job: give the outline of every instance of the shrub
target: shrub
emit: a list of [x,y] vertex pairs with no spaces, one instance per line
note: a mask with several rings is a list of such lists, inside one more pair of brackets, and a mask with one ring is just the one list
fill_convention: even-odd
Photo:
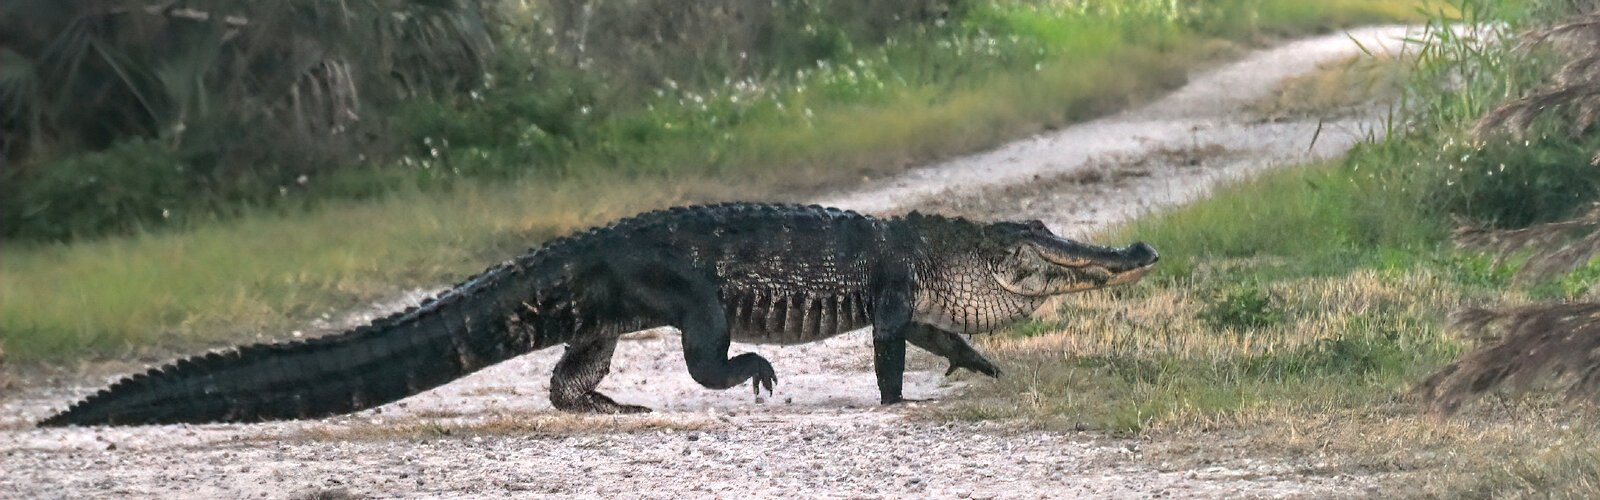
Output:
[[1235,290],[1212,302],[1196,316],[1215,330],[1235,329],[1242,330],[1257,329],[1280,324],[1285,320],[1286,316],[1278,300],[1273,294],[1258,287],[1249,287]]
[[111,230],[130,229],[129,225],[165,220],[194,201],[198,177],[187,170],[186,162],[166,146],[154,141],[132,140],[119,143],[104,151],[69,157],[51,164],[27,184],[20,184],[9,178],[0,183],[0,224],[6,234],[32,234],[54,239],[63,239],[82,234],[97,234]]

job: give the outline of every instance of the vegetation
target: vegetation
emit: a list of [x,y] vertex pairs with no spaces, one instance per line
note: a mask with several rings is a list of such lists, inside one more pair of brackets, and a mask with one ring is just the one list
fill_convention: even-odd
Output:
[[[223,134],[247,128],[172,131],[170,117],[125,100],[107,104],[130,119],[117,139],[95,142],[54,109],[14,105],[28,75],[0,65],[0,108],[6,109],[0,224],[11,241],[0,264],[0,346],[11,359],[31,362],[146,354],[280,336],[403,289],[437,287],[537,241],[619,215],[666,204],[737,197],[790,198],[924,158],[980,147],[1010,134],[1102,113],[1177,82],[1184,61],[1221,51],[1214,42],[1404,16],[1412,7],[1377,1],[1298,2],[1269,0],[1054,2],[793,2],[792,10],[757,10],[738,2],[701,2],[703,11],[643,0],[602,4],[553,0],[488,11],[495,50],[473,74],[421,65],[458,78],[402,98],[361,101],[382,141],[338,145],[316,171],[287,169],[270,155],[229,162],[190,133]],[[1028,425],[1145,437],[1144,456],[1180,467],[1245,458],[1288,458],[1310,473],[1377,476],[1385,491],[1435,496],[1599,496],[1600,466],[1593,408],[1562,403],[1593,398],[1594,304],[1535,304],[1592,299],[1600,276],[1592,203],[1600,197],[1592,160],[1600,145],[1593,114],[1592,56],[1555,42],[1586,39],[1595,24],[1567,1],[1452,0],[1432,5],[1435,43],[1417,58],[1353,62],[1295,82],[1258,108],[1266,119],[1358,103],[1350,88],[1379,93],[1406,87],[1388,137],[1335,162],[1277,171],[1218,190],[1213,197],[1118,228],[1111,240],[1144,239],[1164,252],[1159,272],[1133,287],[1071,297],[1049,306],[1042,318],[985,343],[1009,373],[956,402],[927,410],[942,418],[1015,419]],[[0,23],[1,62],[37,56],[5,36],[23,37]],[[403,435],[540,431],[526,428],[453,429],[401,428]],[[727,40],[694,38],[703,25],[728,29]],[[104,77],[128,88],[162,81]],[[149,14],[146,24],[188,23]],[[1445,30],[1445,20],[1484,29]]]
[[[1134,288],[1072,297],[1052,307],[1044,321],[986,343],[1016,375],[972,392],[981,397],[935,411],[947,418],[1017,418],[1039,426],[1157,437],[1144,453],[1183,468],[1219,460],[1282,456],[1321,474],[1357,473],[1381,478],[1386,493],[1446,497],[1595,496],[1600,477],[1592,407],[1559,404],[1564,399],[1593,403],[1593,303],[1525,305],[1534,300],[1593,297],[1593,215],[1572,219],[1598,198],[1590,163],[1598,136],[1589,128],[1593,84],[1571,71],[1589,59],[1518,42],[1517,33],[1543,34],[1593,28],[1571,2],[1450,1],[1468,30],[1443,30],[1445,19],[1435,20],[1435,44],[1410,65],[1405,102],[1387,138],[1330,164],[1278,171],[1222,189],[1213,197],[1121,227],[1118,236],[1137,236],[1164,250],[1161,270]],[[1460,217],[1472,224],[1456,234],[1472,245],[1457,249],[1450,240]],[[1285,94],[1306,95],[1317,80],[1303,80]],[[1563,386],[1565,398],[1537,389]],[[1564,91],[1572,100],[1550,100]]]
[[368,0],[335,3],[307,0],[280,2],[154,2],[133,0],[71,3],[25,0],[0,6],[0,159],[1,237],[58,239],[122,229],[185,215],[198,206],[218,211],[239,203],[271,203],[281,187],[355,161],[362,152],[381,149],[383,109],[411,99],[450,94],[478,85],[492,54],[491,6],[477,0],[414,1]]
[[[1188,61],[1227,52],[1222,42],[1405,17],[1414,6],[1398,2],[1261,0],[1052,2],[935,0],[754,2],[495,2],[374,0],[365,2],[210,2],[205,12],[183,3],[99,5],[24,1],[0,6],[0,230],[8,242],[0,267],[0,353],[23,363],[151,354],[333,329],[341,310],[452,281],[533,243],[606,219],[666,204],[734,198],[798,199],[810,190],[891,171],[908,162],[976,148],[1016,133],[1113,110],[1178,82]],[[1436,496],[1600,496],[1594,394],[1594,285],[1600,283],[1595,130],[1595,16],[1561,0],[1449,0],[1431,4],[1434,43],[1416,59],[1364,59],[1295,81],[1257,108],[1265,119],[1347,106],[1370,93],[1402,93],[1387,139],[1363,146],[1341,161],[1277,171],[1218,190],[1213,197],[1115,229],[1110,240],[1144,239],[1164,252],[1159,272],[1135,286],[1061,299],[1039,319],[984,343],[1009,372],[954,403],[929,409],[941,418],[1015,419],[1028,425],[1152,438],[1142,453],[1178,467],[1249,457],[1289,458],[1313,473],[1377,475],[1386,491]],[[490,428],[401,427],[403,436],[542,431],[493,421]],[[162,50],[186,41],[193,51]]]
[[[87,179],[106,179],[111,189],[51,193],[30,182],[2,182],[1,204],[42,200],[71,214],[48,215],[37,208],[0,207],[0,217],[31,217],[42,225],[36,241],[9,239],[0,268],[0,348],[14,361],[66,360],[90,356],[153,355],[256,338],[279,338],[297,329],[316,334],[315,321],[407,289],[448,283],[547,238],[625,214],[670,204],[735,198],[798,199],[809,190],[894,170],[909,161],[979,147],[1013,134],[1110,110],[1180,81],[1184,67],[1219,50],[1219,37],[1238,39],[1381,19],[1410,11],[1385,1],[1218,0],[1204,3],[1124,0],[1092,3],[979,2],[913,23],[877,23],[886,33],[840,26],[853,20],[893,14],[822,10],[779,21],[828,32],[825,57],[795,48],[759,67],[736,64],[772,48],[744,53],[705,41],[652,45],[651,11],[633,11],[634,41],[675,55],[630,58],[650,67],[630,68],[598,56],[591,74],[561,59],[579,51],[623,51],[572,40],[570,29],[524,30],[539,23],[576,27],[553,2],[511,11],[488,77],[467,92],[404,100],[385,108],[404,151],[314,174],[289,172],[287,181],[260,184],[272,194],[243,204],[207,198],[228,191],[181,183],[167,137],[128,139],[99,152],[39,160],[26,168],[69,187]],[[180,197],[186,205],[142,204],[102,218],[111,202],[96,199],[133,193]],[[130,235],[56,242],[54,236],[97,233],[129,227]],[[513,56],[536,48],[542,56],[531,63]],[[34,222],[7,220],[8,232]],[[708,6],[707,16],[733,15]],[[797,2],[819,10],[830,3]]]
[[291,214],[337,199],[364,199],[413,190],[442,193],[463,182],[522,180],[557,183],[578,175],[658,176],[713,175],[767,168],[879,169],[981,146],[1024,130],[1101,113],[1180,81],[1187,62],[1207,55],[1210,37],[1238,38],[1403,16],[1411,7],[1373,0],[1318,2],[1259,0],[1064,2],[941,0],[752,2],[729,0],[686,3],[663,0],[495,2],[484,0],[371,0],[356,2],[151,2],[124,0],[109,5],[27,1],[5,6],[0,55],[0,153],[0,236],[15,240],[61,241],[163,228],[182,228],[264,210]]

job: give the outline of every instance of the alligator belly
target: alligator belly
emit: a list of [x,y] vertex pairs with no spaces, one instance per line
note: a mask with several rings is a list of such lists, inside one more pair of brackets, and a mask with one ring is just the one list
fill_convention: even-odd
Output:
[[808,332],[788,331],[770,331],[763,329],[735,328],[731,329],[732,340],[737,342],[759,344],[794,345],[817,341],[832,337],[845,332],[823,331]]

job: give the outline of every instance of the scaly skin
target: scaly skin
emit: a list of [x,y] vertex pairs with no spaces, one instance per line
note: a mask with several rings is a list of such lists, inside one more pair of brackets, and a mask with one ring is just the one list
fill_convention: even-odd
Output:
[[344,333],[305,341],[257,345],[185,359],[123,380],[42,422],[41,426],[233,422],[315,418],[369,408],[412,395],[521,354],[566,343],[568,349],[554,369],[549,397],[556,408],[572,412],[633,413],[649,409],[618,403],[594,390],[607,372],[620,334],[663,325],[680,329],[688,372],[707,388],[724,389],[749,381],[755,390],[770,389],[778,381],[770,362],[753,352],[728,358],[730,341],[783,344],[810,342],[873,325],[875,365],[882,402],[900,402],[906,342],[947,358],[952,366],[996,376],[1001,372],[959,335],[989,332],[1025,316],[1050,296],[1133,281],[1157,261],[1155,251],[1142,243],[1115,250],[1059,239],[1037,222],[983,224],[917,213],[889,220],[814,206],[735,203],[650,212],[557,240],[478,275],[419,306]]

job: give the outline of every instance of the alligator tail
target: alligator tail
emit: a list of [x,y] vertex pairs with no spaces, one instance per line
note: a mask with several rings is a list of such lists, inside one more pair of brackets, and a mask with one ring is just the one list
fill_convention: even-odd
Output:
[[124,379],[38,424],[42,426],[247,422],[324,417],[371,408],[432,388],[532,349],[531,340],[512,331],[505,312],[486,285],[486,279],[507,269],[499,268],[482,275],[424,304],[348,332],[302,341],[255,345],[183,359]]

